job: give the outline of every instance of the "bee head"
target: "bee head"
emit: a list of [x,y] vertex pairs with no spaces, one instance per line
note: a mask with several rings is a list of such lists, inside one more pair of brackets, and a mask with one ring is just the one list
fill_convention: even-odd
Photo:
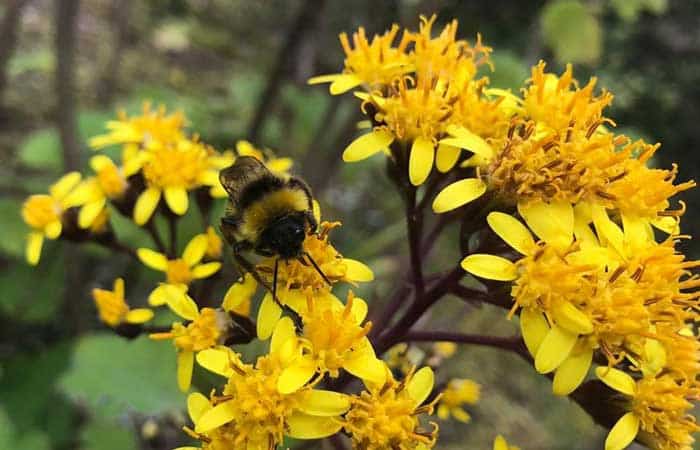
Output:
[[260,239],[260,246],[270,250],[284,259],[298,257],[302,251],[302,245],[306,236],[306,219],[303,213],[291,214],[280,217],[270,224],[262,233]]

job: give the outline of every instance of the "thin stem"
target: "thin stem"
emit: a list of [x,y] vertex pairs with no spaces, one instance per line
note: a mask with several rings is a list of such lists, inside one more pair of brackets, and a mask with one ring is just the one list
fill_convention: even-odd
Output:
[[111,240],[107,242],[101,241],[95,241],[100,245],[108,249],[114,250],[120,253],[123,253],[128,255],[138,261],[137,252],[132,248],[122,243],[115,239]]
[[404,284],[396,290],[384,308],[376,317],[371,317],[369,321],[373,322],[373,326],[370,332],[370,338],[373,338],[385,330],[392,318],[400,308],[405,301],[412,289],[406,284]]
[[416,296],[420,297],[424,294],[425,286],[422,269],[421,243],[422,227],[422,211],[417,208],[416,201],[416,188],[412,186],[408,186],[406,194],[406,214],[409,245],[410,259],[412,275],[412,281],[416,290]]
[[493,347],[518,353],[520,353],[526,350],[523,344],[521,336],[513,336],[507,337],[483,335],[441,331],[425,331],[410,331],[404,335],[401,341],[406,342],[427,342],[444,341],[458,343],[484,346]]
[[158,231],[155,226],[154,222],[151,219],[145,227],[151,237],[159,252],[166,254],[168,253],[166,249],[165,245]]
[[168,214],[168,221],[169,243],[169,257],[175,258],[177,254],[177,223],[178,217],[173,214]]

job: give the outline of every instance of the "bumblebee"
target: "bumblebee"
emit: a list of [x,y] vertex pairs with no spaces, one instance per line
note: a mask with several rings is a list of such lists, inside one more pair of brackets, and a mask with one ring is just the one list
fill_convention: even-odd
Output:
[[[311,256],[303,250],[303,243],[307,234],[316,232],[318,224],[313,214],[313,199],[311,191],[307,184],[299,178],[270,171],[259,159],[249,156],[242,156],[237,158],[233,165],[221,171],[219,175],[220,182],[228,194],[229,200],[221,224],[222,234],[232,247],[235,260],[244,271],[251,273],[256,280],[270,291],[277,302],[276,287],[279,260],[296,259],[307,266],[306,258],[325,280],[330,283]],[[276,256],[272,287],[255,271],[255,266],[241,254],[247,251],[252,251],[262,256]]]

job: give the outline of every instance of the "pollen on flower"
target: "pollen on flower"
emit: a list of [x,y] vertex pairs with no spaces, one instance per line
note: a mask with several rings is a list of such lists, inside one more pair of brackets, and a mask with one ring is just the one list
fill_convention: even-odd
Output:
[[222,335],[222,321],[217,310],[210,308],[202,308],[198,317],[187,325],[179,323],[174,323],[170,332],[166,333],[159,333],[151,336],[155,339],[173,339],[175,346],[181,350],[197,352],[217,345]]
[[199,184],[203,173],[209,169],[207,147],[198,142],[182,140],[175,148],[168,146],[158,147],[150,152],[143,166],[143,174],[148,184],[161,188],[172,187],[182,187],[186,189],[191,189]]
[[127,187],[127,182],[117,166],[112,164],[113,165],[106,165],[96,172],[96,176],[101,189],[107,197],[113,199],[121,197]]
[[181,258],[167,261],[166,276],[167,282],[171,284],[183,284],[188,285],[194,278],[189,264]]
[[124,300],[113,292],[100,289],[94,289],[92,294],[97,307],[100,318],[107,325],[114,327],[120,324],[130,309]]

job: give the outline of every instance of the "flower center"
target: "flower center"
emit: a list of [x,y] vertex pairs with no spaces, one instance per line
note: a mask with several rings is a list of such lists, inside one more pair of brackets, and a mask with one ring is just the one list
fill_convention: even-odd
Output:
[[123,298],[119,297],[112,292],[99,289],[96,289],[93,293],[94,298],[96,303],[100,318],[105,323],[113,327],[119,325],[126,314],[128,313],[129,309]]
[[51,223],[59,219],[62,212],[62,206],[49,195],[31,195],[25,202],[22,209],[22,216],[25,222],[34,229],[42,229]]
[[178,323],[173,325],[173,334],[176,336],[174,340],[175,346],[183,350],[194,351],[196,352],[207,349],[216,345],[222,333],[220,328],[216,310],[211,308],[204,308],[200,311],[200,315],[192,322],[186,326]]
[[207,150],[201,143],[186,141],[180,141],[175,148],[168,146],[160,146],[149,152],[150,158],[144,163],[143,170],[144,176],[149,185],[162,188],[171,187],[183,187],[190,190],[199,183],[200,176],[207,168]]
[[97,172],[97,179],[100,187],[108,198],[113,199],[121,197],[127,188],[127,183],[116,166],[112,165],[108,165]]
[[190,267],[183,259],[178,258],[174,260],[169,260],[167,264],[166,273],[167,282],[171,284],[185,284],[187,285],[192,281],[193,277]]

